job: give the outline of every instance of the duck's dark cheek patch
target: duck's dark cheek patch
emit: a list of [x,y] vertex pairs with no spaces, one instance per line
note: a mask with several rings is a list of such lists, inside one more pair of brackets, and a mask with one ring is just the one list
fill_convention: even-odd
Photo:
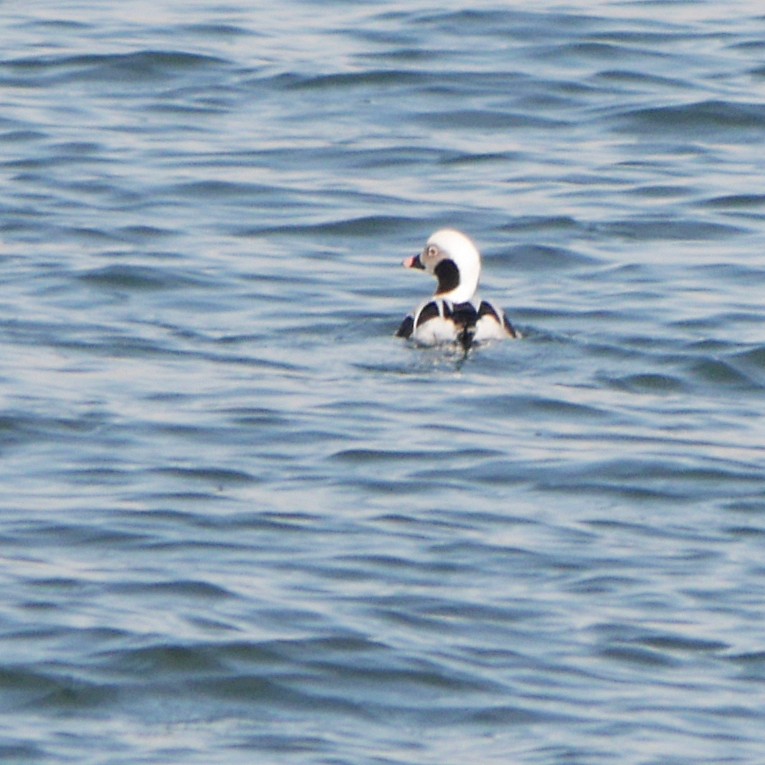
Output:
[[438,280],[438,288],[436,294],[441,294],[449,292],[459,286],[460,282],[460,274],[457,265],[451,259],[446,259],[438,263],[434,269],[434,274]]

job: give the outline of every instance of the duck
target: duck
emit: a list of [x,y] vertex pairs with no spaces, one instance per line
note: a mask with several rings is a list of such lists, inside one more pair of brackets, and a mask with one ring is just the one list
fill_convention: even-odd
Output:
[[438,283],[434,295],[419,305],[416,310],[406,316],[395,333],[397,337],[411,339],[416,345],[427,346],[457,343],[466,353],[472,346],[494,340],[520,337],[520,333],[513,327],[503,310],[492,303],[477,297],[481,268],[481,258],[478,248],[468,236],[456,229],[446,228],[437,231],[430,236],[421,252],[403,260],[402,265],[408,269],[423,270],[436,278]]

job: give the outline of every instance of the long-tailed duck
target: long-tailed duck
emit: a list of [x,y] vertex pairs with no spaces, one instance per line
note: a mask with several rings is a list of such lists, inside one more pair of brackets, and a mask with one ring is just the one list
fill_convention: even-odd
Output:
[[411,338],[418,344],[428,346],[446,343],[458,343],[466,351],[474,344],[494,339],[521,337],[501,310],[489,302],[476,297],[481,267],[480,255],[474,243],[464,234],[454,229],[441,229],[430,237],[421,253],[402,261],[405,268],[424,270],[436,277],[438,283],[434,296],[420,305],[414,312],[405,317],[396,333],[396,337]]

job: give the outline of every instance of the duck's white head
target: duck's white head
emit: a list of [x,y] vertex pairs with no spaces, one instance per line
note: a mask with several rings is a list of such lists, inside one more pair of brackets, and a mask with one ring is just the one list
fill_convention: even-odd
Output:
[[457,304],[470,301],[477,290],[481,267],[480,254],[474,243],[465,234],[453,229],[442,229],[431,235],[421,253],[403,261],[403,265],[408,268],[422,269],[435,276],[438,281],[435,297],[447,300]]

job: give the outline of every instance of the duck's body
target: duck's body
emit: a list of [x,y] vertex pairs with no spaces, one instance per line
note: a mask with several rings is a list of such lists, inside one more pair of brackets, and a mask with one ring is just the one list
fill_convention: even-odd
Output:
[[427,346],[458,343],[466,351],[474,344],[498,339],[519,337],[503,311],[487,301],[479,299],[476,295],[480,273],[480,254],[471,240],[460,232],[452,229],[442,229],[431,236],[421,254],[403,261],[404,267],[425,270],[437,278],[438,284],[434,297],[420,305],[417,310],[405,317],[396,333],[397,337],[410,338],[418,344]]
[[457,304],[438,298],[434,298],[424,303],[412,314],[404,318],[396,334],[398,337],[409,338],[421,345],[429,346],[442,344],[459,343],[466,351],[474,344],[518,335],[503,312],[487,301],[477,300]]

